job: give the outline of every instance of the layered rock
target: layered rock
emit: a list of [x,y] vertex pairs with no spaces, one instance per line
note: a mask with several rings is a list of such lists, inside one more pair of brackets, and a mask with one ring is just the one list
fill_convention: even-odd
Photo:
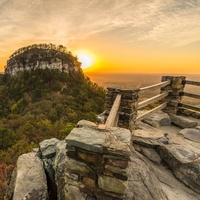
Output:
[[81,72],[80,64],[81,64],[71,53],[66,50],[66,48],[61,45],[58,46],[50,44],[42,44],[36,45],[37,44],[21,48],[11,55],[10,59],[7,61],[7,65],[5,69],[5,73],[12,75],[16,75],[20,72],[33,70],[38,69],[47,69],[45,68],[57,70],[68,73],[73,72]]

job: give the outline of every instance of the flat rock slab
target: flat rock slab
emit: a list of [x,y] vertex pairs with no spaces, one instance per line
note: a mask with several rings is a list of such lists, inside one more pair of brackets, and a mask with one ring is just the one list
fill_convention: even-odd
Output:
[[80,128],[74,128],[66,138],[65,140],[67,143],[67,145],[72,146],[78,147],[89,151],[93,151],[99,153],[103,153],[103,145],[106,141],[106,134],[103,132],[98,131],[94,129],[87,127],[82,127]]
[[132,132],[133,136],[132,135],[133,141],[133,143],[148,147],[155,147],[159,146],[163,144],[168,144],[169,141],[168,140],[165,136],[166,132],[163,131],[155,128],[143,122],[140,122],[136,124],[136,130],[135,130]]
[[133,135],[136,137],[140,137],[147,138],[156,139],[164,136],[165,134],[165,132],[161,130],[155,128],[143,122],[140,122],[136,124],[136,130],[133,131]]
[[166,126],[171,125],[171,120],[168,114],[161,111],[160,112],[154,113],[148,117],[143,120],[146,123],[156,128],[160,127],[161,126]]
[[148,138],[138,137],[133,136],[133,143],[136,144],[146,147],[156,148],[157,147],[164,144],[168,144],[169,143],[168,139],[164,136],[156,139],[152,138]]
[[171,122],[183,128],[193,128],[199,124],[195,121],[193,121],[189,119],[186,117],[176,115],[172,114],[170,114]]
[[191,128],[186,128],[182,130],[179,132],[181,134],[186,138],[190,140],[195,142],[199,142],[200,144],[200,131],[199,129]]
[[99,153],[107,153],[128,156],[130,155],[131,135],[130,131],[126,129],[122,128],[117,128],[117,127],[107,130],[103,129],[99,130],[98,128],[86,127],[82,127],[80,128],[74,128],[66,138],[65,141],[66,141],[68,146],[72,146],[84,149],[85,150],[94,152]]

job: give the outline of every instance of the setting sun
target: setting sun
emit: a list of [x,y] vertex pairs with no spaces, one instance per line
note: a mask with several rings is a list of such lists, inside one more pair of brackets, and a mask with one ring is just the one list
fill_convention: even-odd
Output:
[[83,70],[84,69],[91,67],[94,63],[94,61],[93,56],[92,56],[86,51],[78,51],[74,53],[77,55],[78,59],[82,64],[81,66]]

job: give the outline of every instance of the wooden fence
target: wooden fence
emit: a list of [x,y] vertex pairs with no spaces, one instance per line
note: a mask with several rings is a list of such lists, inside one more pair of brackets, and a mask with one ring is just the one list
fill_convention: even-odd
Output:
[[[138,109],[144,108],[145,107],[158,101],[158,100],[162,100],[163,99],[169,95],[169,93],[170,92],[166,91],[162,93],[152,97],[148,99],[138,103]],[[155,112],[165,108],[166,106],[167,108],[167,102],[165,102],[152,109],[142,114],[137,116],[136,121],[140,121],[140,120],[144,119],[153,113],[155,113]],[[164,82],[163,82],[153,85],[146,87],[141,88],[140,87],[139,92],[142,91],[148,91],[157,87],[162,87],[170,85],[171,81],[169,80]]]
[[[179,106],[179,108],[191,109],[189,110],[194,111],[200,112],[200,107],[198,107],[191,105],[180,102],[178,106]],[[200,95],[186,92],[183,92],[179,95],[189,97],[191,98],[200,99]],[[185,84],[188,85],[189,85],[198,86],[196,87],[200,86],[200,82],[195,81],[185,80]]]
[[[200,86],[200,82],[185,80],[185,77],[181,76],[180,77],[166,76],[162,76],[162,82],[149,86],[133,90],[115,89],[110,89],[109,93],[109,97],[110,100],[106,107],[106,112],[108,113],[107,118],[105,125],[105,128],[108,129],[114,126],[119,126],[127,128],[132,130],[134,127],[136,122],[144,119],[150,115],[160,110],[165,109],[165,111],[170,113],[177,114],[178,110],[183,108],[185,109],[189,109],[193,112],[200,112],[200,108],[195,106],[182,103],[181,100],[183,96],[200,99],[200,95],[184,92],[185,84]],[[150,98],[140,102],[138,100],[139,95],[141,91],[151,91],[152,89],[160,87],[160,93]],[[143,108],[156,102],[159,102],[157,107],[156,107],[143,113],[138,115],[138,110]],[[127,120],[127,123],[118,123],[119,120]],[[127,90],[129,94],[127,99]],[[130,105],[127,107],[125,106]]]

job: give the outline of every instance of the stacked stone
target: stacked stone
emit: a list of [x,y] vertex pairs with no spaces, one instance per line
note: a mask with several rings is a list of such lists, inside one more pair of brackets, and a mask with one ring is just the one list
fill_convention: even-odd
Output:
[[113,104],[118,93],[122,95],[119,110],[119,114],[117,122],[117,126],[129,129],[131,131],[133,130],[135,122],[135,120],[137,116],[138,95],[139,90],[126,89],[114,88],[107,88],[106,101],[106,111],[105,113],[107,118],[111,110]]
[[125,199],[124,195],[127,187],[127,177],[128,163],[130,155],[130,149],[131,133],[127,129],[119,128],[113,128],[108,131],[104,130],[100,130],[96,127],[82,127],[80,128],[74,128],[66,139],[67,145],[67,154],[69,158],[67,165],[67,169],[68,173],[65,178],[66,184],[78,187],[81,192],[85,194],[85,199],[94,199],[98,200],[103,199],[109,200],[116,199]]
[[122,97],[120,106],[119,111],[119,119],[118,123],[119,127],[121,127],[129,129],[131,132],[134,128],[135,122],[137,115],[138,98],[138,94],[139,90],[121,89],[120,92],[121,90]]
[[170,113],[177,114],[179,106],[180,101],[181,102],[183,90],[184,90],[185,82],[185,77],[181,76],[179,77],[167,76],[163,76],[162,79],[162,81],[165,81],[170,80],[171,82],[172,83],[168,86],[163,87],[161,88],[161,92],[165,91],[169,91],[170,92],[168,96],[169,97],[166,97],[165,101],[169,102],[167,108],[166,107],[165,111]]
[[[108,87],[107,90],[105,101],[105,120],[107,119],[112,107],[117,95],[120,94],[120,88],[116,87]],[[118,120],[117,118],[116,122],[116,126],[117,126]]]

